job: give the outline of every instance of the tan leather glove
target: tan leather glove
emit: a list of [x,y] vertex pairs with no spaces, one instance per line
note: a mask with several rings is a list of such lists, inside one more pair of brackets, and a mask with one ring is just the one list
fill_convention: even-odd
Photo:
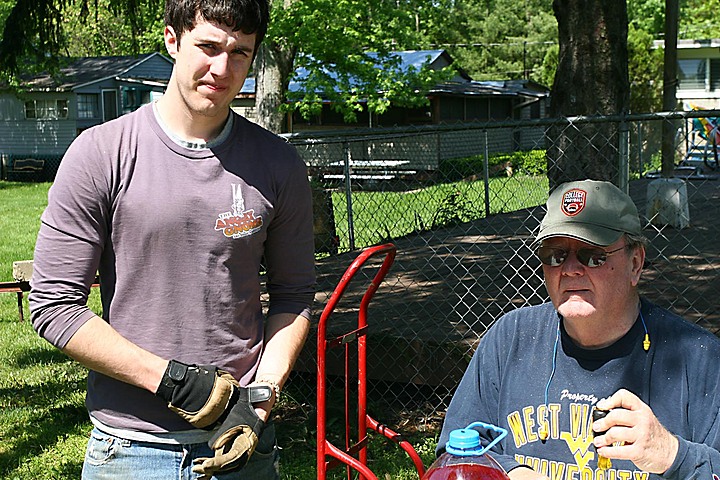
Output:
[[187,365],[171,359],[155,394],[167,402],[169,409],[176,413],[197,428],[212,429],[223,418],[225,413],[234,403],[235,389],[240,388],[238,383],[229,373],[212,366]]
[[[214,456],[210,458],[199,458],[194,461],[193,472],[209,477],[218,472],[227,472],[240,469],[245,466],[254,451],[265,424],[257,415],[252,405],[256,397],[266,401],[272,393],[269,387],[254,387],[248,388],[238,387],[239,398],[216,433],[207,444],[214,450]],[[260,391],[262,396],[257,397]]]

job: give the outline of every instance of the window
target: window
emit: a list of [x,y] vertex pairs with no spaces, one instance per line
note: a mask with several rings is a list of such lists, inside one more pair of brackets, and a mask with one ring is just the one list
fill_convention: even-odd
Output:
[[30,100],[25,102],[25,117],[28,119],[59,119],[68,118],[68,103],[66,99],[58,99],[56,100]]
[[710,86],[711,90],[720,91],[720,59],[710,59]]
[[684,59],[678,61],[678,69],[679,89],[705,89],[706,65],[706,59]]
[[103,90],[102,94],[103,98],[103,121],[108,121],[118,117],[117,94],[117,90]]
[[489,100],[486,98],[466,97],[465,102],[465,108],[466,110],[465,121],[480,121],[487,120],[489,115],[488,111],[489,107]]
[[99,94],[78,94],[77,100],[78,114],[78,119],[95,119],[100,117],[99,102]]
[[146,89],[135,87],[121,87],[122,98],[121,96],[122,110],[122,114],[133,112],[143,105],[151,102],[151,91]]

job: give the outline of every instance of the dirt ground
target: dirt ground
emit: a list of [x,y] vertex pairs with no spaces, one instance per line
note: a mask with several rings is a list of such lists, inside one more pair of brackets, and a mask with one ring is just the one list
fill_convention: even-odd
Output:
[[[504,312],[525,304],[524,298],[538,304],[546,297],[538,272],[539,264],[528,247],[532,234],[527,225],[538,224],[544,212],[542,206],[494,216],[446,230],[442,236],[435,232],[413,235],[393,241],[398,250],[394,265],[370,306],[368,341],[372,348],[368,369],[371,378],[434,385],[455,385],[465,367],[468,356],[486,328]],[[720,179],[712,178],[686,181],[689,201],[690,227],[681,229],[649,225],[645,232],[651,242],[641,285],[641,294],[716,333],[720,333],[720,311],[717,300],[720,296]],[[358,251],[326,258],[318,262],[318,315],[345,270],[356,257]],[[342,306],[332,316],[331,332],[352,331],[358,320],[354,312],[370,280],[364,279],[352,284],[344,296]],[[310,373],[315,372],[316,331],[312,331],[297,369]],[[643,216],[650,179],[631,181],[630,193]],[[328,373],[342,373],[339,354],[328,360]],[[475,307],[464,302],[465,298],[476,298]]]

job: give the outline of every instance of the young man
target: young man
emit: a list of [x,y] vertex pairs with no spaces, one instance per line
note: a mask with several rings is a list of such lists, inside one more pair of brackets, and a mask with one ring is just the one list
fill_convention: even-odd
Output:
[[[437,451],[442,452],[450,431],[480,420],[508,429],[508,434],[491,452],[513,479],[664,479],[715,478],[720,474],[720,341],[714,335],[639,297],[637,288],[645,258],[645,241],[637,211],[630,197],[610,183],[587,180],[563,184],[551,193],[536,242],[551,303],[518,309],[503,316],[483,338],[449,406]],[[593,421],[593,409],[608,414]]]
[[[270,411],[302,347],[309,328],[310,307],[314,294],[314,257],[311,195],[305,167],[293,148],[279,138],[233,113],[229,106],[242,85],[268,26],[267,0],[193,1],[167,0],[164,41],[175,66],[165,95],[152,105],[82,133],[67,151],[50,194],[37,241],[30,303],[34,327],[47,340],[90,369],[86,402],[94,426],[83,468],[83,478],[217,478],[279,479],[274,429],[268,422]],[[85,304],[95,272],[100,271],[103,318],[96,316]],[[261,271],[266,272],[269,309],[265,318],[261,306]]]

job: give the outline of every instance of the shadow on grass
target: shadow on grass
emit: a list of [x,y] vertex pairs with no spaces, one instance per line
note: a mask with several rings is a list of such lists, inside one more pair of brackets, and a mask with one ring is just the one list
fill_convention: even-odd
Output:
[[[85,431],[89,429],[88,415],[82,400],[85,389],[86,370],[61,352],[45,345],[29,346],[6,358],[0,397],[1,412],[0,417],[3,438],[0,450],[0,478],[80,478],[82,463],[82,454],[72,453],[68,458],[64,453],[68,447],[64,444],[69,439],[85,436]],[[49,457],[41,464],[36,457],[41,455]]]
[[0,181],[0,190],[7,189],[11,189],[19,187],[24,185],[24,183],[22,182],[8,181]]
[[52,405],[59,405],[68,403],[71,396],[78,392],[84,393],[86,385],[85,377],[77,373],[60,370],[51,380],[38,384],[33,382],[29,383],[25,382],[21,374],[10,378],[9,386],[0,388],[0,398],[4,399],[5,408],[32,408],[39,411]]
[[10,365],[20,368],[25,368],[38,365],[59,364],[74,362],[69,356],[54,348],[44,348],[39,346],[23,350],[20,354],[9,359],[9,365]]
[[[87,423],[87,413],[83,405],[65,405],[45,410],[33,409],[33,416],[27,424],[16,425],[8,431],[8,437],[15,440],[7,443],[14,443],[12,448],[0,453],[0,478],[19,478],[12,473],[18,466],[27,462],[57,444],[59,440],[70,434],[75,433]],[[82,457],[68,462],[59,459],[46,467],[53,470],[53,478],[80,478],[82,466]]]

